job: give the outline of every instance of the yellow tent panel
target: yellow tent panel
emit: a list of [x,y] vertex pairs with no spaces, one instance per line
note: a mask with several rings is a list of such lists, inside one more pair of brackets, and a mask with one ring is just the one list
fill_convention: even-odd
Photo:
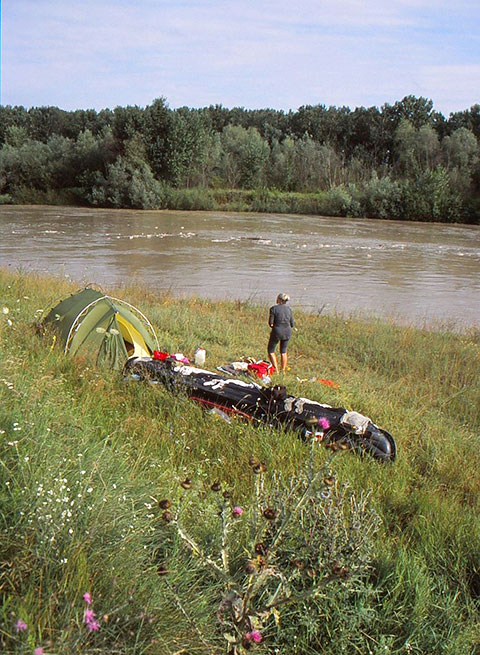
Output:
[[117,312],[116,319],[126,346],[128,354],[129,356],[146,357],[151,356],[151,352],[145,342],[144,338],[134,326],[121,315]]

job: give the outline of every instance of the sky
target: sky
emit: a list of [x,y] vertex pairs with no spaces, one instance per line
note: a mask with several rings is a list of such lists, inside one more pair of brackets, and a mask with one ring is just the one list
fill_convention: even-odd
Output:
[[288,111],[307,105],[363,107],[390,105],[408,95],[432,99],[435,109],[446,115],[469,108],[480,101],[480,0],[1,0],[1,105],[56,106],[65,110],[114,108],[129,105],[148,106],[155,98],[164,97],[171,108],[185,106],[198,108],[218,103],[228,108],[239,106],[249,109],[271,108]]

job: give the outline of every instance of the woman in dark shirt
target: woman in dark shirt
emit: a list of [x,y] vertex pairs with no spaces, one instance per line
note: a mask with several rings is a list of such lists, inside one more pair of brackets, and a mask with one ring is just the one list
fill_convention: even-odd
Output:
[[287,366],[288,359],[287,350],[288,342],[291,336],[291,331],[295,326],[292,311],[286,304],[290,298],[288,294],[284,293],[280,293],[277,297],[276,304],[270,308],[269,317],[269,326],[272,328],[267,348],[269,360],[275,368],[275,372],[279,372],[278,364],[275,352],[276,345],[280,342],[280,352],[282,373],[285,373]]

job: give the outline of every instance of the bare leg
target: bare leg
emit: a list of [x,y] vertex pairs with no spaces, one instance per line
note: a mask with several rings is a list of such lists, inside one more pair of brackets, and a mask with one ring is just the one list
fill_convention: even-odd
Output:
[[288,358],[288,354],[286,353],[281,353],[281,360],[282,372],[285,373],[287,368]]
[[276,373],[278,373],[278,365],[276,355],[273,351],[272,353],[268,353],[268,356],[271,363],[274,367]]

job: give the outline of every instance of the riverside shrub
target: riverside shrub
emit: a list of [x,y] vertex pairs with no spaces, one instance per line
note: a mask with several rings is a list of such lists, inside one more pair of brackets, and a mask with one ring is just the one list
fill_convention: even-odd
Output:
[[114,164],[109,165],[107,174],[104,179],[101,175],[97,175],[97,182],[93,188],[89,197],[90,202],[94,205],[118,208],[147,209],[157,209],[163,206],[163,185],[155,179],[149,165],[143,161],[131,161],[120,156]]

